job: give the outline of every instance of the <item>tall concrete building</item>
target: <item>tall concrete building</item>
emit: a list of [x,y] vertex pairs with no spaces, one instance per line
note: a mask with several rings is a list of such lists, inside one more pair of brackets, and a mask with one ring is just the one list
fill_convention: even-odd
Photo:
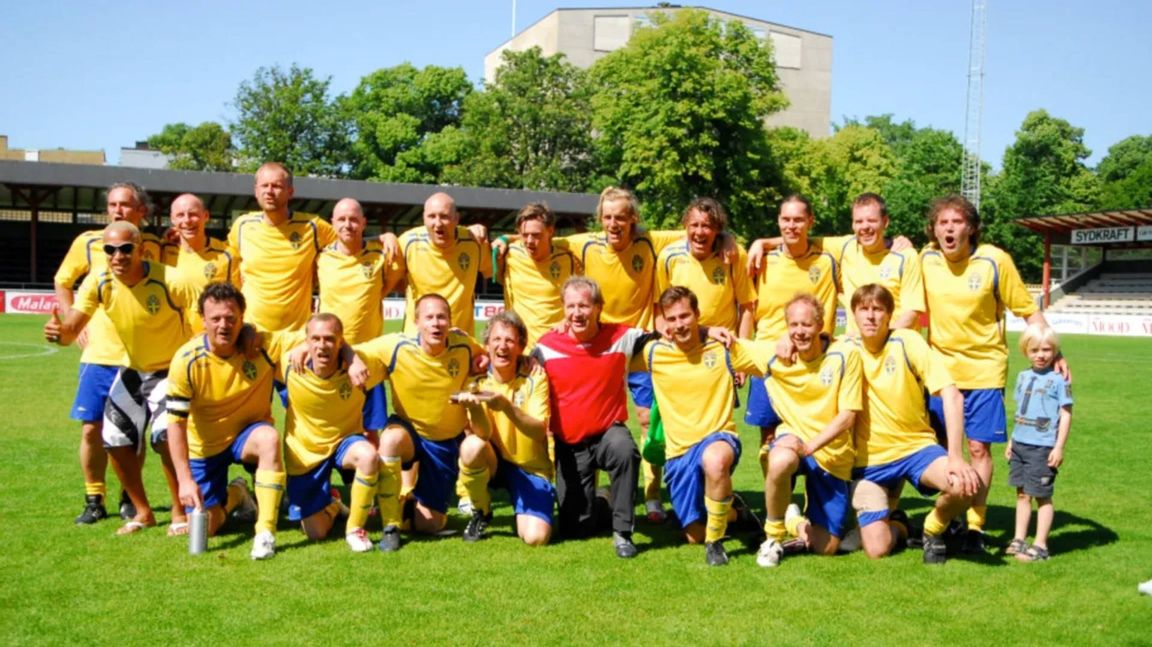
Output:
[[[766,119],[769,126],[792,126],[806,131],[814,138],[829,136],[832,62],[832,36],[704,7],[690,7],[705,11],[719,20],[743,22],[758,38],[771,40],[781,88],[790,101],[790,107]],[[587,68],[604,55],[625,45],[636,30],[652,24],[651,15],[655,12],[673,12],[687,7],[673,6],[651,7],[568,9],[556,9],[485,56],[485,81],[491,83],[501,62],[501,55],[504,50],[523,51],[537,45],[545,56],[562,53],[576,66]]]

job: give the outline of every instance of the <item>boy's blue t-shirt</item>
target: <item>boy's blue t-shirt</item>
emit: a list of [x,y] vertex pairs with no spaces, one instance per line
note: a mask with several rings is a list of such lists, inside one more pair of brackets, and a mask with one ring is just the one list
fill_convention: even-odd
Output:
[[1070,388],[1064,378],[1057,372],[1050,369],[1039,372],[1032,369],[1027,369],[1018,374],[1015,387],[1016,411],[1012,436],[1012,441],[1035,445],[1053,447],[1057,439],[1060,409],[1064,406],[1071,406],[1073,402]]

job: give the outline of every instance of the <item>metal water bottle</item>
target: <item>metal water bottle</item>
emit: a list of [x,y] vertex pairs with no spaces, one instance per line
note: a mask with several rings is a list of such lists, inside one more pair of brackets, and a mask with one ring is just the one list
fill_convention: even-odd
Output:
[[189,515],[188,537],[189,539],[189,554],[196,555],[206,552],[207,548],[208,522],[208,514],[204,509],[196,508]]

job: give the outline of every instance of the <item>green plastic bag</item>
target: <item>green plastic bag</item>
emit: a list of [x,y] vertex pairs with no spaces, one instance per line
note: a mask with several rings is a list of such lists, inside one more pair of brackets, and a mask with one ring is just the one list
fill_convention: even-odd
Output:
[[647,435],[643,442],[641,453],[645,461],[655,466],[663,466],[666,460],[665,449],[665,438],[663,425],[659,410],[658,404],[655,400],[650,410],[649,427]]

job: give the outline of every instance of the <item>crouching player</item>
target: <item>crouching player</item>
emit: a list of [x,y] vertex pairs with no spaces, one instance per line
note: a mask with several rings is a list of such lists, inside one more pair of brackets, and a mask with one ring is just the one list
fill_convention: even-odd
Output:
[[669,338],[648,342],[642,354],[645,369],[650,372],[664,427],[666,447],[665,479],[672,505],[688,542],[692,544],[704,543],[706,563],[713,566],[727,565],[728,559],[722,540],[726,533],[734,498],[731,475],[740,459],[741,445],[733,419],[736,383],[734,371],[762,374],[764,368],[756,366],[744,346],[734,345],[731,354],[718,340],[703,338],[697,296],[688,288],[673,285],[661,294],[658,303]]
[[[765,531],[767,538],[758,550],[757,563],[763,567],[777,566],[783,555],[783,542],[788,534],[796,535],[807,549],[817,554],[832,555],[838,548],[849,503],[849,482],[853,460],[851,429],[863,403],[859,352],[853,345],[831,341],[824,333],[824,307],[814,296],[804,293],[791,298],[784,309],[789,338],[798,360],[787,364],[774,357],[768,363],[766,384],[771,401],[782,421],[769,451],[765,488],[766,514]],[[807,509],[803,515],[786,515],[795,477],[805,475]]]
[[[330,313],[317,313],[310,318],[305,329],[307,353],[299,370],[286,370],[287,358],[278,364],[284,370],[280,379],[287,385],[288,403],[286,422],[285,462],[287,469],[287,489],[289,504],[299,511],[303,532],[314,541],[328,536],[342,505],[331,497],[331,474],[333,469],[356,470],[350,490],[350,505],[346,527],[346,541],[352,552],[368,552],[373,546],[364,528],[376,494],[379,462],[375,448],[365,435],[364,414],[365,391],[353,385],[353,374],[363,366],[348,363],[354,357],[349,349],[342,355],[344,347],[342,320]],[[376,375],[369,377],[367,387],[380,382],[379,368]]]
[[459,474],[458,459],[467,419],[464,405],[449,403],[450,396],[463,390],[468,381],[473,358],[485,350],[471,337],[457,330],[450,330],[451,313],[447,299],[431,292],[416,299],[413,314],[419,335],[388,334],[356,346],[356,351],[369,367],[377,367],[391,383],[393,413],[380,435],[379,448],[381,462],[377,494],[377,502],[384,530],[379,546],[381,551],[390,552],[400,549],[400,527],[403,522],[400,495],[402,470],[418,462],[417,480],[413,494],[415,501],[411,528],[426,535],[438,532],[446,525],[447,504]]
[[255,489],[258,508],[251,558],[259,560],[274,556],[276,519],[286,482],[278,432],[272,425],[270,401],[276,366],[271,357],[278,357],[284,334],[266,335],[264,349],[251,359],[237,346],[244,320],[245,299],[239,289],[228,283],[210,283],[201,294],[198,303],[206,332],[185,343],[172,360],[167,395],[169,445],[178,481],[180,502],[188,512],[196,508],[209,513],[208,535],[215,534],[231,509],[248,502],[247,488],[240,479],[230,485],[227,478],[229,466],[235,463],[255,468]]
[[[860,335],[860,357],[866,382],[864,407],[856,422],[853,504],[859,520],[862,545],[868,556],[875,559],[889,554],[907,535],[907,522],[896,509],[900,487],[905,479],[925,495],[942,492],[924,522],[924,563],[943,563],[946,559],[943,534],[952,518],[963,512],[981,485],[978,473],[962,458],[964,431],[963,399],[939,356],[916,331],[889,328],[895,307],[893,295],[881,285],[871,284],[860,287],[851,297],[850,304]],[[948,447],[941,448],[930,425],[923,390],[943,400]]]
[[464,541],[476,541],[482,537],[491,519],[491,496],[488,489],[490,484],[507,488],[514,507],[517,534],[527,544],[534,546],[546,544],[551,537],[555,496],[546,435],[549,415],[549,390],[547,376],[541,368],[529,369],[522,357],[528,333],[525,325],[514,311],[506,310],[490,319],[484,340],[490,360],[488,373],[477,381],[473,392],[459,395],[459,400],[468,407],[472,431],[460,445],[461,480],[472,503],[472,515],[463,535]]

